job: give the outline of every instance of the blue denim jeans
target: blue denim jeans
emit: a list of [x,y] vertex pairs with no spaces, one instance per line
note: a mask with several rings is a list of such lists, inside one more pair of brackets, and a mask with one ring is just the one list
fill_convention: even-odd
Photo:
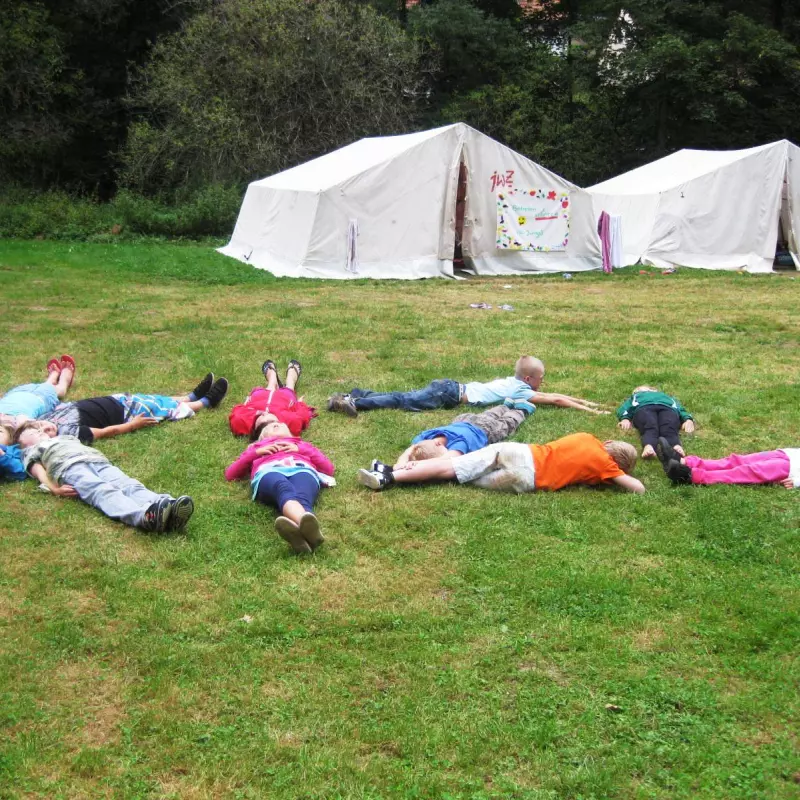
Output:
[[462,389],[461,384],[456,381],[445,379],[433,380],[426,388],[407,392],[393,392],[383,393],[355,388],[350,394],[356,408],[360,411],[379,409],[398,409],[415,412],[443,408],[449,409],[459,405]]

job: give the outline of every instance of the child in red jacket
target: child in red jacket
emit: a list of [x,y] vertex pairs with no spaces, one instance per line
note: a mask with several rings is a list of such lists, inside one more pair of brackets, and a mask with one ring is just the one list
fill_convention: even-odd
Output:
[[300,436],[316,413],[315,409],[306,405],[302,399],[298,399],[294,390],[302,370],[301,364],[293,359],[288,363],[285,386],[280,382],[274,361],[268,359],[262,366],[262,372],[267,382],[267,386],[254,388],[243,404],[235,405],[229,416],[229,422],[232,433],[236,436],[247,436],[254,440],[258,439],[263,428],[269,422],[278,421],[287,425],[293,436]]
[[318,520],[312,510],[322,486],[335,485],[333,464],[319,449],[293,435],[286,424],[272,420],[263,426],[260,439],[248,447],[237,460],[225,470],[226,480],[237,480],[250,476],[254,501],[276,506],[281,513],[274,522],[277,533],[289,543],[295,553],[311,553],[325,541]]

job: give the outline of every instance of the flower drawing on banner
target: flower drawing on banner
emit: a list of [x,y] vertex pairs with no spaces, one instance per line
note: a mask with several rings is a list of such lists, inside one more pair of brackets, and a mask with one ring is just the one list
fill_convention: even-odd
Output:
[[548,192],[547,197],[548,200],[555,200],[556,198],[556,192],[552,190]]

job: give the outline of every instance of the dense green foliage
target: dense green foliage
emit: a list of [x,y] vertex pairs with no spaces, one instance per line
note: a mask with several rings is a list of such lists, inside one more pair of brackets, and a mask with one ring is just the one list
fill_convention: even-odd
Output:
[[632,0],[623,7],[611,0],[547,0],[538,12],[524,14],[515,0],[428,0],[412,8],[398,0],[128,0],[9,0],[10,12],[0,15],[0,181],[32,189],[64,189],[106,199],[122,186],[174,203],[177,193],[216,182],[241,189],[248,181],[290,166],[366,135],[397,133],[458,120],[467,122],[585,186],[682,147],[747,147],[781,138],[800,139],[800,118],[795,111],[800,83],[798,0]]
[[[358,384],[388,389],[419,385],[435,377],[484,380],[506,373],[517,356],[534,348],[548,366],[545,387],[616,405],[637,383],[655,381],[677,394],[698,419],[698,432],[685,443],[703,456],[800,444],[798,282],[781,275],[757,276],[684,270],[669,276],[629,269],[617,273],[415,282],[281,280],[204,247],[122,243],[2,242],[0,256],[5,304],[0,334],[11,346],[0,364],[0,390],[36,378],[48,356],[68,351],[79,360],[74,398],[125,390],[186,391],[209,367],[231,379],[231,393],[221,409],[96,444],[123,469],[159,491],[190,491],[198,507],[184,536],[149,536],[113,523],[81,502],[44,495],[32,482],[0,488],[0,798],[96,798],[194,800],[740,800],[797,798],[800,649],[800,507],[797,492],[766,486],[671,487],[656,462],[637,464],[645,496],[585,487],[516,497],[453,485],[396,488],[376,496],[357,484],[354,473],[374,457],[392,459],[421,428],[448,422],[456,412],[370,412],[354,420],[320,410],[306,437],[334,458],[338,485],[322,494],[317,510],[328,540],[315,557],[294,558],[273,530],[273,512],[252,502],[247,483],[226,484],[222,471],[245,447],[227,432],[227,412],[260,378],[263,358],[303,360],[302,393],[321,410],[328,392]],[[612,418],[542,405],[517,433],[517,441],[545,441],[580,429],[607,439],[619,434]],[[468,308],[479,299],[496,306],[491,312]]]

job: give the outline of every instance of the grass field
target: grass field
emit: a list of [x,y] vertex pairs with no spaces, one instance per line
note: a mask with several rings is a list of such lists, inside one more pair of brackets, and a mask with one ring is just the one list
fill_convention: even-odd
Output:
[[[0,489],[0,797],[314,798],[792,798],[800,794],[800,607],[798,494],[776,487],[670,487],[656,463],[639,464],[636,473],[649,489],[643,497],[588,487],[518,498],[447,485],[369,493],[357,485],[354,473],[374,456],[392,458],[420,429],[449,420],[453,412],[363,414],[355,420],[321,411],[307,435],[337,464],[339,485],[323,494],[318,510],[328,542],[315,557],[294,558],[273,530],[273,512],[249,502],[247,484],[226,484],[221,473],[245,446],[227,432],[227,409],[259,381],[263,358],[303,361],[302,391],[321,410],[328,393],[358,384],[390,389],[423,385],[433,378],[485,379],[508,374],[518,354],[538,354],[549,367],[544,388],[616,405],[640,382],[653,382],[678,395],[699,421],[687,449],[702,455],[800,445],[800,283],[784,277],[682,271],[670,276],[622,273],[463,281],[352,283],[278,280],[197,246],[0,243],[3,307],[0,388],[35,379],[49,356],[72,352],[80,365],[73,398],[124,390],[168,392],[189,389],[209,368],[230,378],[233,390],[221,410],[99,444],[115,463],[156,490],[192,493],[198,508],[185,536],[156,537],[112,523],[86,505],[37,493],[32,481]],[[546,441],[580,429],[610,438],[615,419],[543,407],[519,431],[520,441]],[[469,309],[478,300],[496,306],[490,311]]]

